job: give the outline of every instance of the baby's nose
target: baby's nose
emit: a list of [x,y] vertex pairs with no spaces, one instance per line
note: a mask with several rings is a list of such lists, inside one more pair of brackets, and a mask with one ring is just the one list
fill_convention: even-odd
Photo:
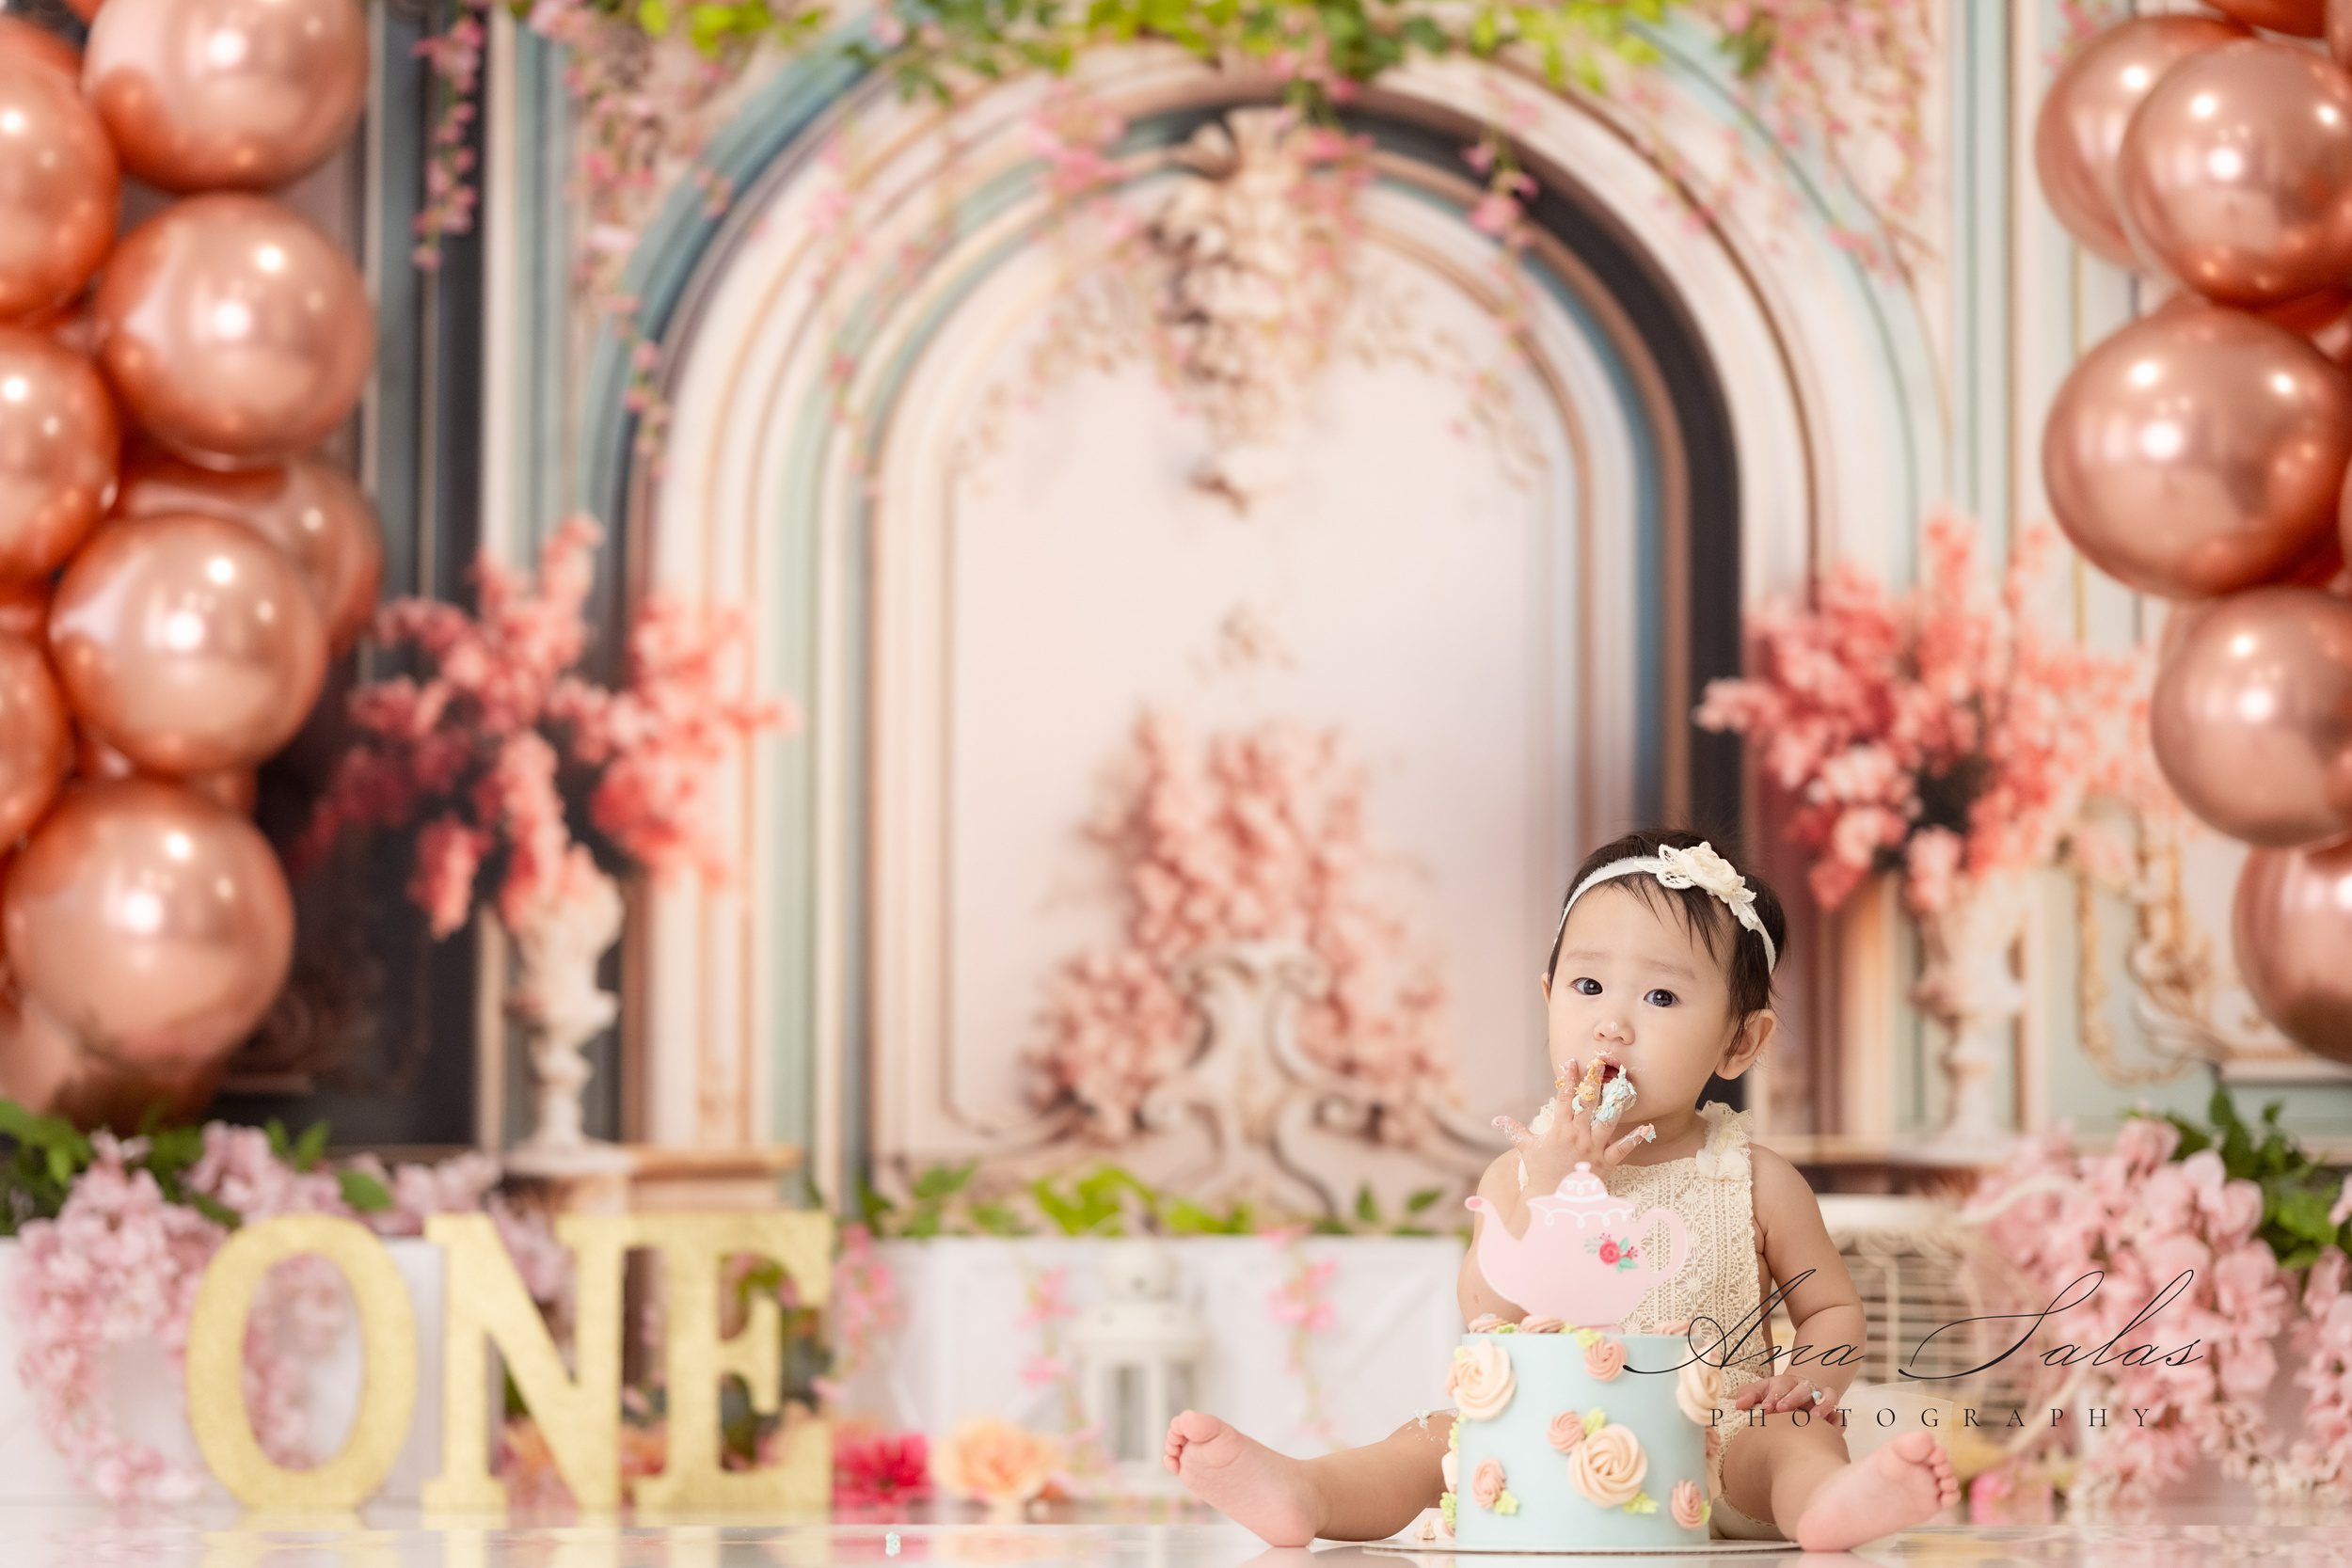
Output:
[[1621,1043],[1629,1038],[1629,1030],[1622,1019],[1612,1017],[1605,1017],[1596,1024],[1595,1038],[1597,1042],[1609,1042]]

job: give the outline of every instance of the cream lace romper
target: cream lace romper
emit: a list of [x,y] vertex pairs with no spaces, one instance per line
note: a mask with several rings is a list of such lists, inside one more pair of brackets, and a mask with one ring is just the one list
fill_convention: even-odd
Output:
[[[1643,1165],[1622,1164],[1606,1173],[1609,1191],[1641,1208],[1663,1207],[1678,1212],[1688,1229],[1689,1244],[1683,1267],[1676,1276],[1654,1287],[1617,1328],[1624,1333],[1655,1333],[1662,1326],[1709,1319],[1739,1340],[1743,1320],[1753,1320],[1763,1299],[1760,1239],[1755,1220],[1748,1117],[1725,1105],[1709,1101],[1697,1113],[1708,1128],[1703,1148],[1693,1155]],[[1732,1402],[1743,1386],[1769,1373],[1767,1334],[1760,1329],[1739,1347],[1724,1371],[1716,1429],[1724,1440],[1708,1444],[1708,1471],[1712,1533],[1733,1539],[1779,1540],[1782,1532],[1734,1509],[1723,1496],[1723,1456],[1739,1433],[1749,1429],[1746,1413],[1732,1410]]]

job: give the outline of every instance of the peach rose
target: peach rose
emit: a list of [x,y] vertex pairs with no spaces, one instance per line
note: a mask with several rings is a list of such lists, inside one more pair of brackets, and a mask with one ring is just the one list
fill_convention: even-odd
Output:
[[1676,1395],[1677,1405],[1685,1416],[1694,1422],[1711,1427],[1714,1423],[1714,1411],[1722,1401],[1724,1381],[1722,1370],[1703,1360],[1693,1360],[1681,1368],[1677,1380]]
[[1441,1471],[1445,1491],[1454,1491],[1458,1489],[1458,1454],[1453,1450],[1449,1450],[1441,1456]]
[[1710,1511],[1704,1494],[1695,1482],[1686,1479],[1677,1482],[1670,1494],[1670,1513],[1676,1525],[1686,1529],[1699,1528],[1708,1522]]
[[1486,1313],[1470,1320],[1467,1326],[1467,1331],[1473,1334],[1487,1333],[1492,1332],[1502,1321],[1497,1314]]
[[1616,1423],[1606,1423],[1584,1438],[1568,1458],[1569,1480],[1579,1494],[1601,1508],[1616,1508],[1633,1499],[1646,1472],[1646,1456],[1632,1430]]
[[1571,1410],[1556,1415],[1549,1425],[1547,1436],[1549,1446],[1562,1454],[1568,1454],[1581,1442],[1585,1434],[1584,1419],[1581,1413]]
[[1522,1319],[1519,1324],[1520,1332],[1531,1334],[1552,1334],[1562,1332],[1565,1327],[1564,1321],[1557,1318],[1530,1315]]
[[1584,1359],[1586,1372],[1596,1380],[1608,1381],[1615,1379],[1622,1371],[1626,1364],[1626,1353],[1622,1340],[1602,1337],[1587,1347]]
[[1492,1510],[1503,1493],[1504,1472],[1500,1463],[1491,1457],[1480,1462],[1472,1479],[1471,1493],[1473,1499],[1480,1507]]
[[1063,1465],[1059,1445],[1053,1439],[991,1417],[962,1420],[933,1456],[933,1473],[942,1487],[953,1494],[994,1504],[1023,1503],[1040,1495]]
[[1509,1353],[1497,1343],[1457,1348],[1448,1385],[1461,1418],[1478,1420],[1493,1418],[1507,1406],[1514,1391],[1514,1380]]

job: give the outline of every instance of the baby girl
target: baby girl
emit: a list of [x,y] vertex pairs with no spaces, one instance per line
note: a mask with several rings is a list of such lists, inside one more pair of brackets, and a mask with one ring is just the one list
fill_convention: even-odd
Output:
[[[1787,926],[1777,897],[1688,832],[1642,832],[1600,847],[1578,870],[1542,980],[1556,1094],[1528,1130],[1504,1122],[1515,1145],[1485,1171],[1477,1223],[1524,1232],[1530,1197],[1549,1195],[1582,1161],[1603,1175],[1613,1195],[1679,1212],[1692,1237],[1688,1262],[1615,1327],[1627,1333],[1689,1332],[1694,1351],[1724,1366],[1708,1466],[1714,1533],[1740,1539],[1792,1539],[1809,1550],[1838,1551],[1928,1519],[1958,1500],[1949,1460],[1930,1432],[1907,1433],[1856,1463],[1830,1417],[1852,1376],[1852,1364],[1782,1370],[1740,1323],[1760,1322],[1769,1281],[1781,1291],[1797,1346],[1861,1346],[1865,1313],[1808,1186],[1788,1160],[1748,1141],[1745,1114],[1697,1101],[1711,1076],[1737,1078],[1759,1058],[1777,1029],[1771,987]],[[1390,1537],[1439,1499],[1450,1417],[1413,1420],[1371,1446],[1302,1461],[1274,1452],[1215,1417],[1187,1410],[1170,1423],[1165,1461],[1199,1497],[1276,1545]],[[1466,1321],[1525,1316],[1481,1277],[1474,1248],[1461,1269],[1456,1295]],[[1637,1096],[1647,1121],[1620,1135],[1617,1117]]]

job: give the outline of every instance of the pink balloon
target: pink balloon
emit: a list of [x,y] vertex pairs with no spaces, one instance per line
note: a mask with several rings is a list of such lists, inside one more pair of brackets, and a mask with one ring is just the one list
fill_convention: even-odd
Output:
[[2183,803],[2200,818],[2233,838],[2262,847],[2286,847],[2337,839],[2352,832],[2352,603],[2312,589],[2263,586],[2204,606],[2171,638],[2151,698],[2151,732],[2157,762]]
[[2138,264],[2115,211],[2114,164],[2131,116],[2168,70],[2194,54],[2250,37],[2242,27],[2209,17],[2157,15],[2126,19],[2090,40],[2065,63],[2048,88],[2035,121],[2035,162],[2043,194],[2062,224],[2084,245],[2109,261],[2127,267]]
[[2303,1047],[2335,1061],[2352,1062],[2352,841],[2311,848],[2255,850],[2242,868],[2233,903],[2233,942],[2236,965],[2258,1008],[2270,1022]]
[[2302,337],[2239,311],[2208,306],[2191,297],[2128,325],[2086,355],[2059,388],[2046,422],[2042,457],[2045,484],[2058,524],[2093,564],[2136,589],[2177,598],[2225,594],[2270,579],[2312,552],[2330,530],[2352,446],[2352,381]]

